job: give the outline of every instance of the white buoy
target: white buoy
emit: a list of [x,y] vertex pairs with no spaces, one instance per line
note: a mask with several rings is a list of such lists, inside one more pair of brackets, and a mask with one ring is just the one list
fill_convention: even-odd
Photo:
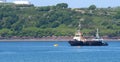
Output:
[[59,46],[57,45],[59,44],[54,44],[55,47]]

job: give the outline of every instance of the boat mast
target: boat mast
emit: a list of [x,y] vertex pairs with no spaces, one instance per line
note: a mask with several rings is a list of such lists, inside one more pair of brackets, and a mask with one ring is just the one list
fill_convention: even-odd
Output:
[[81,26],[81,21],[85,20],[83,19],[84,18],[80,19],[78,27],[78,32],[80,32]]
[[79,22],[78,28],[78,32],[80,32],[81,27],[81,23]]
[[74,40],[85,42],[86,40],[82,35],[81,30],[80,32],[81,27],[81,23],[80,22],[84,20],[82,19],[80,19],[80,21],[77,29],[78,29],[76,33],[75,34],[74,38],[72,39],[76,39]]
[[97,39],[99,39],[100,38],[98,30],[98,29],[97,27],[96,38]]

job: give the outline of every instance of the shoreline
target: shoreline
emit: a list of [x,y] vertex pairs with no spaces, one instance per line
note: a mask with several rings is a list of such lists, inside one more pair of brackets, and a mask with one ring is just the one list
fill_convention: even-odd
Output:
[[0,39],[0,43],[2,41],[29,41],[27,42],[36,41],[40,42],[44,41],[48,42],[61,41],[68,41],[72,39]]
[[[27,42],[36,41],[40,42],[43,41],[51,42],[54,41],[65,41],[63,42],[67,41],[66,42],[70,40],[73,40],[73,36],[51,36],[53,37],[48,36],[47,37],[43,37],[39,38],[38,36],[38,38],[30,37],[18,37],[4,38],[0,38],[0,42],[5,41],[12,41],[10,42],[15,41],[19,41],[17,42],[22,41],[29,41]],[[117,39],[113,38],[107,38],[103,37],[103,41],[120,41],[120,39],[118,37]],[[89,40],[95,38],[93,37],[84,37]]]
[[[34,41],[41,42],[45,42],[43,41],[48,42],[54,42],[58,41],[62,42],[66,42],[72,39],[0,39],[0,42],[5,42],[3,41],[8,42],[23,42],[21,41],[25,42],[23,41],[30,42],[34,42],[32,41],[36,42]],[[103,41],[109,42],[110,41],[120,41],[120,39],[104,39]]]
[[[27,42],[31,41],[29,42],[34,41],[49,41],[47,42],[51,41],[49,42],[56,41],[68,41],[73,40],[73,37],[75,36],[48,36],[38,37],[34,38],[36,37],[32,37],[28,36],[30,37],[26,37],[22,36],[24,37],[13,36],[13,37],[8,38],[10,37],[6,38],[7,37],[0,37],[0,42],[5,41],[29,41]],[[103,39],[103,41],[120,41],[120,37],[115,37],[109,38],[111,37],[104,37],[106,36],[102,37]],[[84,36],[85,38],[89,40],[94,39],[94,36]]]

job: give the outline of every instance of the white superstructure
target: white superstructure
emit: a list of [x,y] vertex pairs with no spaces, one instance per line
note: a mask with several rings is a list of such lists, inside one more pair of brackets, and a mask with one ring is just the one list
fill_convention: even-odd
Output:
[[12,2],[15,4],[23,4],[30,5],[30,2],[27,0],[16,0]]
[[5,3],[7,1],[5,0],[0,0],[0,3]]
[[80,33],[81,24],[79,22],[79,27],[78,25],[79,28],[77,32],[76,32],[74,37],[73,38],[74,40],[81,41],[85,42],[86,40],[82,35],[81,31]]
[[98,30],[99,32],[98,28],[97,28],[96,32],[97,30],[95,39],[93,39],[91,40],[101,41],[99,40],[104,41],[102,40],[104,39],[100,38],[99,34]]

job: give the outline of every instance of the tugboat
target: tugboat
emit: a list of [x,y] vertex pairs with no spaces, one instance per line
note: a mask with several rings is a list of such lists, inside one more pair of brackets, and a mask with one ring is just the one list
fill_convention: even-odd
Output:
[[102,40],[104,39],[101,39],[98,33],[98,28],[96,34],[96,38],[94,39],[88,40],[84,38],[80,30],[81,26],[79,22],[79,27],[78,25],[79,28],[75,34],[75,37],[74,35],[73,40],[68,41],[71,46],[107,46],[108,44],[107,43]]

